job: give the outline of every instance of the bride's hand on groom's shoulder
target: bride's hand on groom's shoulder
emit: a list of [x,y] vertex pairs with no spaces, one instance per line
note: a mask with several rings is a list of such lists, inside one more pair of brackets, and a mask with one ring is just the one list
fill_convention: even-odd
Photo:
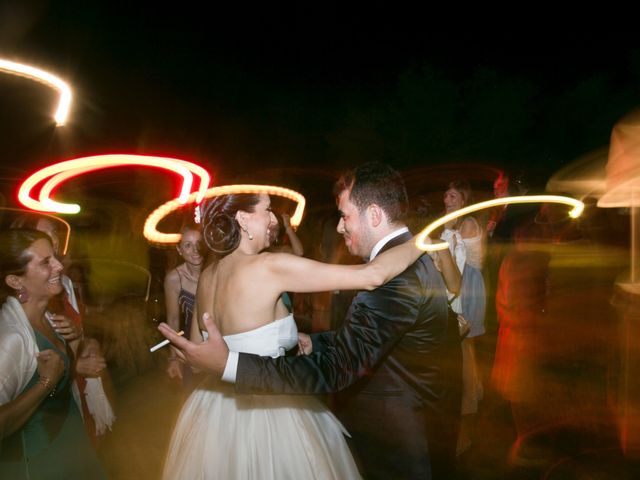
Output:
[[311,337],[307,334],[298,331],[298,350],[297,355],[309,355],[313,352],[313,347]]
[[195,343],[181,336],[165,323],[161,323],[158,328],[161,333],[171,342],[177,351],[177,355],[183,359],[193,367],[216,374],[222,375],[227,363],[228,353],[228,348],[219,330],[208,313],[203,314],[203,323],[208,334],[208,338],[201,343]]

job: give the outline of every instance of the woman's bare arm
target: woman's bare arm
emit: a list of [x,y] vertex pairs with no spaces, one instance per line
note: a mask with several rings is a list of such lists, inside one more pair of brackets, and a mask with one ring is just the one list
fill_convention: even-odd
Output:
[[469,238],[474,237],[480,234],[481,232],[479,225],[476,219],[472,217],[467,217],[462,223],[459,230],[462,238]]
[[436,252],[435,254],[438,258],[438,266],[443,278],[446,287],[449,292],[456,295],[460,292],[462,275],[454,261],[449,249],[445,249]]
[[195,305],[191,322],[190,327],[189,337],[192,342],[197,343],[201,343],[203,340],[203,338],[198,317],[198,310],[197,305]]
[[165,276],[164,285],[166,319],[166,323],[171,326],[175,331],[179,330],[179,308],[178,304],[179,288],[179,278],[176,270],[174,269]]
[[0,440],[12,434],[22,427],[34,413],[40,404],[52,391],[64,372],[64,363],[61,357],[57,353],[52,350],[44,350],[38,354],[38,372],[40,376],[40,380],[14,399],[5,404],[0,406]]
[[288,214],[282,214],[283,222],[286,233],[289,239],[293,255],[302,256],[304,253],[304,249],[302,244],[299,238],[292,227],[290,222],[290,218]]
[[39,404],[46,398],[50,392],[39,383],[37,383],[12,401],[4,405],[0,406],[0,439],[7,437],[23,426],[36,410]]
[[[179,280],[177,270],[173,269],[165,276],[164,285],[166,323],[171,326],[174,330],[179,331],[179,308],[178,304],[179,288]],[[171,351],[167,373],[170,378],[182,378],[182,366],[173,347],[170,347]]]
[[382,285],[402,272],[418,259],[423,252],[415,246],[415,242],[413,240],[392,248],[380,254],[370,263],[359,265],[341,265],[327,264],[289,254],[279,253],[266,253],[259,255],[265,263],[269,277],[267,281],[272,282],[280,291],[301,292],[319,292],[333,290],[372,290]]

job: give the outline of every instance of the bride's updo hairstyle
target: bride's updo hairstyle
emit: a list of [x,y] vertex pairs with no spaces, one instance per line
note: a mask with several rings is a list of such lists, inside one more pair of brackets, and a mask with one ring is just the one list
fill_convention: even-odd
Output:
[[230,194],[213,197],[203,204],[201,217],[202,233],[204,241],[208,248],[219,257],[223,257],[236,249],[240,243],[241,233],[241,228],[236,218],[236,214],[239,210],[249,212],[253,212],[260,199],[259,194]]

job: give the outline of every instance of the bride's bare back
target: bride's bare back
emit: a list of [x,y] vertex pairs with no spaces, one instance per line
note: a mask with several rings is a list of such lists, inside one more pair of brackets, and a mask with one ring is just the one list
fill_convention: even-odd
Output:
[[218,263],[209,266],[202,272],[198,286],[197,299],[197,310],[201,312],[210,312],[223,335],[236,334],[254,329],[284,317],[289,313],[280,298],[280,293],[266,268],[262,256],[265,254],[249,255],[237,251],[221,259]]

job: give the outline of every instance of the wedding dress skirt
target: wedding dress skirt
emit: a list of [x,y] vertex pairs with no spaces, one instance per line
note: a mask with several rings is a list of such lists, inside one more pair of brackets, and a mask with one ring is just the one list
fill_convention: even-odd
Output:
[[[317,398],[308,396],[272,395],[236,395],[233,386],[216,380],[208,379],[195,390],[186,402],[178,419],[169,448],[163,476],[166,480],[189,479],[278,479],[342,479],[361,478],[344,437],[346,432],[340,423]],[[289,316],[254,330],[224,337],[231,350],[275,357],[297,344],[297,331],[293,316]]]

